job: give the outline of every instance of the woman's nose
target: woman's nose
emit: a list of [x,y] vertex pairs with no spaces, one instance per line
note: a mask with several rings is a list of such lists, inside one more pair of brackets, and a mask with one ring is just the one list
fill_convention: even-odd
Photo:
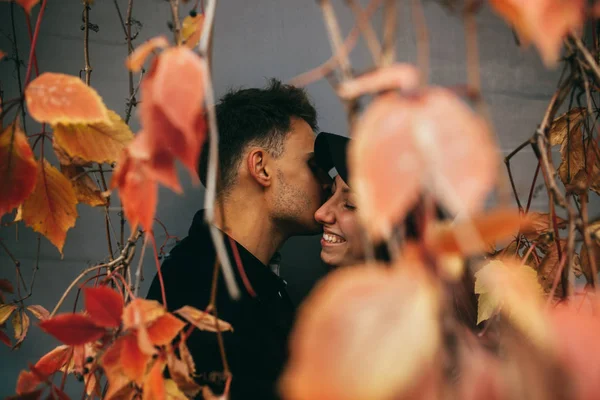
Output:
[[329,200],[322,205],[315,213],[315,220],[321,224],[325,225],[326,224],[333,224],[335,221],[335,216],[333,211]]

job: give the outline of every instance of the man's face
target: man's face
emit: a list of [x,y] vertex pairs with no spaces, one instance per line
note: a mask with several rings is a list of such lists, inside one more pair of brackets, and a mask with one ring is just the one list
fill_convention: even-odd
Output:
[[291,132],[286,136],[283,154],[275,160],[275,174],[271,199],[272,215],[277,224],[289,235],[308,235],[321,233],[321,226],[314,220],[314,214],[324,199],[324,185],[326,185],[322,172],[317,169],[314,157],[314,147],[315,135],[308,123],[302,119],[292,117],[291,124]]

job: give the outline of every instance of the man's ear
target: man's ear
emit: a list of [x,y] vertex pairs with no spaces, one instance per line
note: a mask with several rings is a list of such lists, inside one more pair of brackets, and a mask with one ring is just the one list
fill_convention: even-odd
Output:
[[247,166],[250,176],[252,176],[256,182],[262,186],[266,187],[271,185],[271,173],[270,165],[268,165],[270,157],[264,149],[256,148],[250,151],[247,156]]

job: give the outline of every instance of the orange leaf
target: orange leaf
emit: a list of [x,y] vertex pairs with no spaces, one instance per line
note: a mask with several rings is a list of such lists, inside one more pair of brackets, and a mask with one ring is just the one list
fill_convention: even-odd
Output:
[[122,365],[123,371],[128,378],[141,385],[149,361],[151,360],[151,356],[148,355],[141,351],[138,345],[137,339],[135,334],[131,334],[124,337],[121,350],[120,360]]
[[56,372],[62,368],[69,360],[71,356],[72,352],[72,347],[65,345],[60,345],[43,356],[35,365],[36,370],[44,375],[48,376]]
[[124,337],[120,337],[106,350],[102,356],[101,361],[102,366],[106,372],[109,379],[113,372],[118,371],[121,367],[120,361],[122,346],[124,341]]
[[141,70],[144,63],[149,55],[159,48],[166,48],[169,44],[167,40],[164,36],[158,36],[147,41],[142,44],[136,48],[134,52],[130,54],[126,60],[126,67],[133,72],[138,72]]
[[143,393],[142,400],[164,400],[166,392],[165,387],[165,381],[163,375],[163,371],[165,367],[164,363],[158,360],[154,364],[146,378],[143,387]]
[[23,370],[19,375],[17,382],[16,393],[20,395],[34,391],[39,384],[41,383],[37,376],[33,372]]
[[290,347],[290,358],[281,382],[283,397],[296,400],[305,399],[380,399],[403,398],[413,387],[434,366],[441,343],[438,293],[420,271],[407,265],[398,265],[394,271],[380,266],[367,265],[336,270],[322,280],[301,307],[291,338]]
[[48,311],[43,306],[39,305],[32,305],[27,307],[27,311],[28,309],[37,319],[42,320],[48,319],[50,315]]
[[7,127],[0,135],[0,192],[2,195],[0,198],[0,217],[6,213],[10,212],[27,198],[33,190],[35,186],[37,176],[35,172],[36,168],[36,162],[31,148],[24,133],[20,128],[17,123]]
[[77,214],[76,206],[77,200],[74,190],[69,180],[45,160],[38,165],[37,183],[32,193],[23,204],[23,219],[27,225],[45,236],[57,247],[61,254],[68,230],[75,225]]
[[188,168],[193,179],[197,179],[197,165],[201,147],[205,137],[205,131],[203,109],[204,90],[203,77],[203,65],[198,55],[183,46],[166,50],[157,59],[151,70],[142,83],[142,102],[140,106],[140,117],[143,128],[152,140],[153,148],[166,148]]
[[12,343],[10,337],[0,330],[0,341],[9,347],[12,347]]
[[25,90],[25,96],[30,115],[37,121],[41,123],[45,122],[53,125],[58,124],[80,124],[109,123],[110,119],[108,111],[101,98],[94,90],[77,77],[64,74],[45,72],[31,82]]
[[4,51],[0,50],[0,60],[2,60],[6,55],[6,53]]
[[148,328],[148,332],[150,340],[155,346],[161,346],[169,344],[177,335],[186,324],[178,318],[169,313],[167,313],[155,320]]
[[559,58],[563,40],[571,32],[578,33],[584,22],[584,11],[586,3],[582,0],[529,0],[525,1],[519,0],[490,0],[490,4],[500,16],[516,29],[522,42],[526,45],[532,43],[537,47],[545,64],[549,66],[554,66]]
[[135,328],[142,325],[145,326],[163,316],[166,312],[163,306],[158,301],[136,298],[129,303],[125,308],[123,314],[123,318],[124,328],[127,329]]
[[84,289],[85,299],[85,310],[89,313],[95,324],[109,328],[116,328],[120,326],[124,305],[124,301],[122,295],[117,291],[106,286],[98,286],[96,287],[87,287]]
[[[451,92],[443,88],[431,87],[418,96],[404,97],[391,93],[376,97],[356,125],[349,151],[351,185],[356,191],[359,214],[365,226],[375,239],[390,236],[393,225],[401,221],[416,202],[422,190],[426,189],[432,193],[438,202],[453,213],[480,211],[496,178],[498,155],[484,121]],[[398,185],[402,181],[402,190],[388,190]]]
[[40,322],[39,327],[62,342],[68,345],[80,345],[100,339],[106,333],[105,329],[97,325],[87,316],[80,314],[63,314]]
[[193,17],[189,15],[184,18],[182,22],[181,36],[185,46],[193,50],[198,44],[200,40],[205,17],[203,13],[199,13]]
[[103,196],[102,192],[86,172],[84,168],[76,165],[61,165],[61,171],[71,182],[73,186],[78,202],[90,205],[91,206],[104,206],[107,204],[107,200],[105,196]]
[[144,229],[151,229],[152,227],[158,199],[158,185],[156,181],[150,174],[150,170],[145,161],[132,157],[129,150],[125,150],[121,159],[114,171],[111,182],[111,188],[119,188],[119,195],[125,214],[133,229],[140,223]]
[[53,127],[55,144],[65,151],[69,157],[77,157],[81,160],[100,163],[111,163],[116,162],[120,154],[127,145],[132,141],[134,136],[126,123],[113,110],[108,110],[108,122],[101,122],[93,124],[68,124],[70,125],[58,124]]
[[14,304],[0,304],[0,325],[4,324],[15,310],[16,310],[17,306]]
[[38,4],[40,0],[16,0],[16,3],[23,7],[25,11],[28,15],[31,14],[31,11],[34,6]]
[[191,306],[184,306],[174,312],[199,329],[213,332],[217,332],[216,324],[218,323],[219,331],[223,332],[229,330],[233,331],[233,327],[227,322],[220,319],[215,319],[215,317],[208,313],[197,309]]

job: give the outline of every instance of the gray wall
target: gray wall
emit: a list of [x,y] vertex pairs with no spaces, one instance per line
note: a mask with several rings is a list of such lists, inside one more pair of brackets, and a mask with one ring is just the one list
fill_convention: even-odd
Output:
[[[232,87],[262,86],[270,76],[286,80],[323,62],[331,54],[319,8],[314,1],[282,0],[224,1],[218,3],[214,45],[214,82],[217,96]],[[505,24],[486,9],[478,16],[483,88],[505,155],[531,135],[539,122],[556,84],[559,71],[545,71],[534,50],[524,51],[516,47],[512,34]],[[54,305],[68,284],[82,269],[103,259],[107,253],[102,210],[78,205],[80,215],[75,228],[69,231],[62,261],[57,251],[46,239],[42,239],[40,266],[33,295],[27,304]],[[126,51],[123,33],[112,1],[98,0],[90,13],[92,23],[99,24],[99,33],[90,32],[91,63],[93,67],[92,82],[108,106],[123,115],[128,94],[126,71],[123,64]],[[53,0],[48,3],[42,26],[37,53],[41,71],[54,71],[77,75],[84,64],[80,1]],[[461,84],[466,81],[464,36],[460,20],[432,2],[427,2],[425,8],[431,39],[431,82],[443,85]],[[283,250],[284,259],[282,275],[288,280],[291,294],[299,302],[316,280],[326,272],[318,257],[319,246],[317,237],[291,239]],[[58,343],[42,333],[34,326],[20,350],[13,352],[0,345],[0,396],[13,394],[18,372]],[[185,236],[192,216],[202,203],[202,188],[190,186],[187,173],[180,173],[186,189],[182,197],[161,189],[157,215],[174,235]],[[342,107],[325,80],[307,86],[320,112],[320,125],[323,130],[347,134],[347,126]],[[165,0],[135,0],[134,17],[144,25],[135,44],[166,31],[169,7]],[[22,264],[24,278],[28,281],[35,261],[36,236],[28,227],[0,228],[0,236]],[[398,56],[400,61],[416,62],[415,34],[410,22],[410,8],[399,9]],[[525,199],[536,163],[533,154],[528,148],[515,158],[516,184],[521,196]],[[18,96],[14,63],[5,59],[0,65],[0,80],[7,99]],[[0,48],[10,54],[11,46],[5,35],[11,35],[9,3],[0,2]],[[26,57],[29,48],[23,13],[16,7],[17,35],[21,57]],[[355,67],[359,71],[371,65],[368,54],[361,41],[351,57]],[[352,15],[341,1],[335,1],[344,32],[348,32],[353,24]],[[4,252],[0,251],[0,276],[14,280],[14,266]],[[152,259],[148,258],[145,262],[144,294],[155,270]],[[547,200],[542,196],[534,201],[534,209],[546,210]],[[28,133],[36,133],[40,127],[29,120]],[[160,243],[165,237],[157,227],[157,239]],[[118,0],[124,13],[128,1]],[[380,26],[381,16],[378,12],[374,25]],[[115,225],[118,221],[116,209],[112,214]],[[139,124],[133,119],[132,127],[136,130]]]

